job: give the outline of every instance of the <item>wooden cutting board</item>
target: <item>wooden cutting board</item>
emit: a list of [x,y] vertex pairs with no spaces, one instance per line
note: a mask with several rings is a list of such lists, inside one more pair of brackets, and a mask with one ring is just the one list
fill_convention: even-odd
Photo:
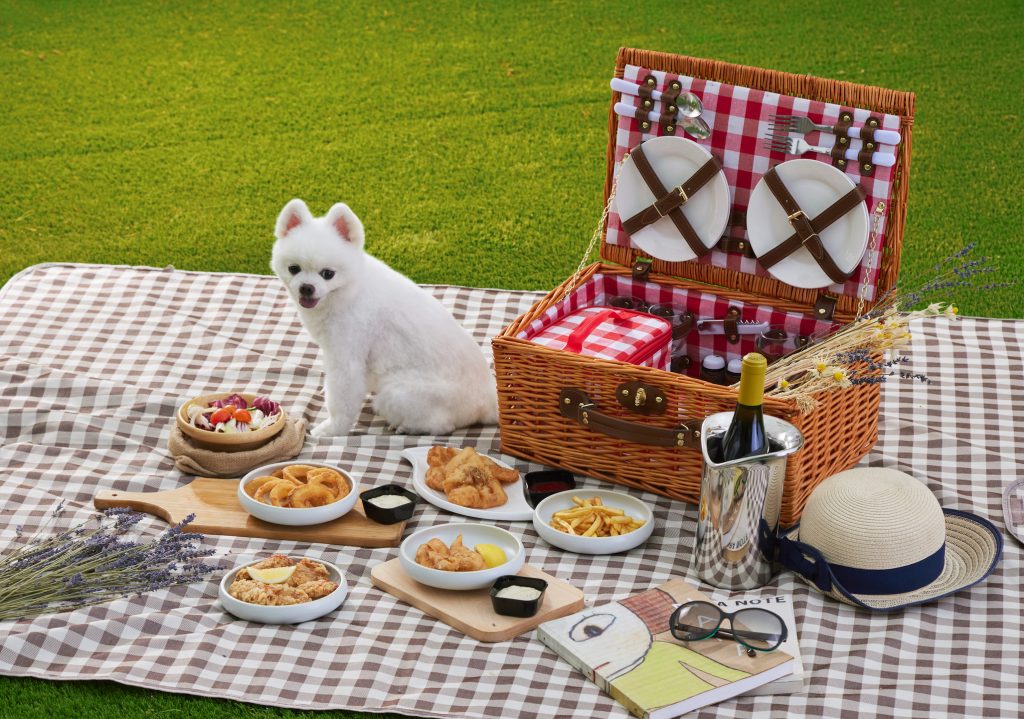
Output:
[[237,498],[238,480],[198,478],[189,484],[171,491],[142,493],[119,491],[101,491],[94,497],[94,506],[99,509],[125,507],[158,516],[172,524],[178,523],[191,513],[197,515],[187,530],[204,534],[277,539],[362,547],[394,547],[400,544],[406,522],[389,525],[380,524],[366,518],[361,500],[343,517],[323,524],[306,526],[288,526],[269,523],[251,516],[241,505]]
[[517,575],[543,579],[548,583],[539,611],[535,616],[527,618],[507,617],[494,612],[488,588],[465,591],[442,590],[421,584],[412,579],[402,568],[399,557],[373,567],[370,576],[374,585],[431,616],[480,641],[489,643],[505,641],[536,628],[541,623],[579,611],[584,605],[583,592],[562,580],[525,564]]

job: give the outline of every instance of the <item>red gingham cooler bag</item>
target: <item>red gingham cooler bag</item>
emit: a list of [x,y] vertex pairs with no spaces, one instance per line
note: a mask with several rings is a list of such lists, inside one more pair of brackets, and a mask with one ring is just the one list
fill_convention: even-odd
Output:
[[669,370],[672,327],[668,320],[652,315],[613,307],[592,306],[570,314],[544,328],[528,339],[537,344],[554,349],[567,351],[596,358],[626,362],[631,364],[665,370]]

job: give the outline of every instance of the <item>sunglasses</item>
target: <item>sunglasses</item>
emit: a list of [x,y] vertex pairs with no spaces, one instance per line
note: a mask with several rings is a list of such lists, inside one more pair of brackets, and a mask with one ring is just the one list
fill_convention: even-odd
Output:
[[[787,639],[787,626],[779,615],[762,608],[744,608],[731,613],[724,612],[720,607],[706,601],[693,601],[677,606],[670,619],[670,630],[674,637],[685,642],[704,640],[716,636],[734,640],[746,648],[747,656],[755,656],[756,651],[768,652],[778,648]],[[731,629],[723,629],[722,624],[728,618]]]

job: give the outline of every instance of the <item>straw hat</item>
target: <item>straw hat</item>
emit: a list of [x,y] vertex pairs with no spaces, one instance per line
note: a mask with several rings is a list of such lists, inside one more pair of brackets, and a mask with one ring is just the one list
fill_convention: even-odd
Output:
[[832,475],[814,490],[803,512],[800,526],[779,540],[779,561],[825,594],[845,603],[883,612],[929,601],[978,583],[992,572],[1002,552],[1002,536],[988,520],[965,512],[943,508],[924,484],[908,474],[890,468],[857,468]]

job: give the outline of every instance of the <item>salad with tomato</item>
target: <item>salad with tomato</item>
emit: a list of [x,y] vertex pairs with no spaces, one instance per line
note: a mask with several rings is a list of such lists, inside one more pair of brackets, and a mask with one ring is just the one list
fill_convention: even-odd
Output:
[[273,424],[281,413],[279,404],[265,397],[256,397],[250,404],[240,395],[234,394],[226,398],[210,402],[206,407],[194,404],[189,406],[187,411],[190,423],[197,428],[209,431],[227,433],[238,433],[257,430]]

